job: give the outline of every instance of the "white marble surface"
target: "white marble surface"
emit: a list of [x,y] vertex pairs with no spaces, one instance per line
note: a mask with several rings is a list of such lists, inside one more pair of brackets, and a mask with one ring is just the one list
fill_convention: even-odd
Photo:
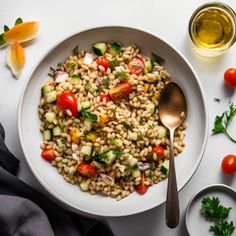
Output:
[[[187,38],[187,26],[191,13],[201,4],[210,1],[196,0],[192,1],[186,0],[173,1],[155,0],[143,0],[115,1],[109,0],[91,1],[67,0],[36,1],[24,0],[18,1],[10,0],[6,1],[0,0],[0,28],[5,24],[12,25],[17,17],[22,17],[25,21],[34,20],[39,20],[41,24],[40,35],[35,41],[26,47],[27,63],[19,80],[15,81],[5,65],[6,50],[0,50],[0,119],[6,129],[6,143],[10,149],[21,161],[19,177],[23,180],[41,191],[45,192],[35,179],[25,161],[21,148],[17,132],[17,107],[23,84],[29,79],[28,75],[32,68],[43,54],[47,51],[56,43],[66,36],[84,29],[98,26],[113,25],[129,26],[146,30],[163,38],[185,55],[196,71],[203,85],[209,113],[209,125],[211,130],[214,121],[215,115],[222,112],[227,108],[229,99],[236,102],[235,90],[227,88],[223,82],[223,72],[229,67],[236,67],[235,57],[236,53],[236,44],[228,52],[218,58],[206,59],[193,54],[189,49]],[[187,235],[184,219],[185,210],[188,202],[193,195],[206,185],[218,183],[225,183],[236,189],[236,176],[226,176],[221,173],[220,166],[222,158],[227,154],[236,152],[236,145],[228,140],[222,135],[213,136],[209,133],[209,139],[203,159],[196,173],[184,189],[179,193],[181,219],[179,227],[171,230],[165,224],[165,205],[160,206],[146,212],[132,216],[116,218],[106,218],[116,235],[129,236],[135,235],[140,236]],[[236,10],[236,2],[232,0],[227,0],[226,3]],[[230,127],[230,132],[235,134],[235,121]],[[213,101],[215,97],[222,99],[220,104]]]

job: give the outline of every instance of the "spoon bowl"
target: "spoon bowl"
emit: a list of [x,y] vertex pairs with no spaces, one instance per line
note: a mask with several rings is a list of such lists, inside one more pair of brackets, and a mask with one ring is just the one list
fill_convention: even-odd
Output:
[[168,128],[170,133],[170,160],[169,164],[168,185],[167,190],[166,213],[166,222],[169,227],[174,228],[178,226],[179,220],[179,201],[178,196],[176,176],[175,172],[174,155],[174,148],[173,144],[174,134],[175,129],[183,123],[186,117],[187,113],[187,105],[184,93],[183,92],[179,85],[174,82],[169,82],[163,91],[160,97],[159,104],[159,115],[160,119],[164,126]]

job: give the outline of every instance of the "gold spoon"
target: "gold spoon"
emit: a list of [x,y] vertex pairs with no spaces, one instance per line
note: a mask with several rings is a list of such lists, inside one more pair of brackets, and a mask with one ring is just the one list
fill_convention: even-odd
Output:
[[168,185],[167,189],[166,210],[166,223],[170,228],[174,228],[178,225],[179,221],[179,203],[177,187],[174,159],[174,150],[173,141],[175,129],[182,124],[185,119],[187,112],[187,106],[185,96],[183,92],[179,86],[173,82],[169,82],[163,91],[160,97],[159,104],[159,116],[162,123],[169,129],[170,137],[170,159],[169,164]]

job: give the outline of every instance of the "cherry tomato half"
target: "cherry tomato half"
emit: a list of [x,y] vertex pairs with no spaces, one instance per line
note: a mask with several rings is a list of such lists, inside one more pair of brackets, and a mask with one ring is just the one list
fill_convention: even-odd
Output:
[[236,68],[230,68],[226,70],[224,74],[224,79],[225,83],[229,85],[230,86],[236,87]]
[[78,111],[77,110],[77,101],[76,97],[72,94],[68,92],[66,92],[62,93],[62,94],[58,96],[57,101],[57,106],[60,110],[65,111],[68,109],[73,114],[71,115],[76,116]]
[[103,58],[98,58],[96,61],[97,65],[99,66],[100,65],[104,67],[106,71],[108,69],[109,65],[109,61],[107,59]]
[[77,166],[77,171],[82,175],[85,177],[87,177],[96,176],[97,172],[95,168],[94,166],[93,168],[93,166],[89,164],[82,163]]
[[100,95],[100,101],[103,101],[104,97],[107,103],[108,102],[111,100],[109,96],[107,95]]
[[137,57],[134,58],[129,62],[128,67],[131,73],[133,74],[137,74],[137,75],[142,73],[144,68],[144,63],[142,59]]
[[150,186],[144,183],[146,180],[145,174],[143,171],[141,174],[141,180],[140,185],[138,185],[136,189],[135,188],[136,192],[137,192],[142,195],[142,194],[146,193],[149,187]]
[[153,147],[152,148],[152,152],[156,154],[158,158],[159,157],[163,157],[164,155],[164,153],[165,149],[161,146],[155,146]]
[[42,151],[41,154],[42,158],[43,158],[48,161],[52,161],[56,159],[55,158],[54,149],[46,149]]
[[126,97],[127,97],[131,90],[131,86],[130,83],[126,82],[122,82],[124,83],[121,83],[117,86],[114,88],[110,89],[109,94],[111,98],[113,101],[117,101],[121,100]]
[[228,174],[232,174],[232,173],[236,172],[236,156],[232,154],[228,154],[230,155],[225,156],[222,161],[221,166],[223,172]]

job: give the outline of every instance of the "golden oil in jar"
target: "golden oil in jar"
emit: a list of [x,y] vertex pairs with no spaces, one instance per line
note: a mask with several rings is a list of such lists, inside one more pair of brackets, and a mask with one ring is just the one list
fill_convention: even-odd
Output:
[[211,56],[219,55],[231,46],[232,46],[235,41],[236,37],[236,15],[234,11],[228,6],[224,4],[220,3],[208,3],[198,8],[193,14],[190,20],[189,27],[189,31],[190,37],[194,45],[202,55]]

